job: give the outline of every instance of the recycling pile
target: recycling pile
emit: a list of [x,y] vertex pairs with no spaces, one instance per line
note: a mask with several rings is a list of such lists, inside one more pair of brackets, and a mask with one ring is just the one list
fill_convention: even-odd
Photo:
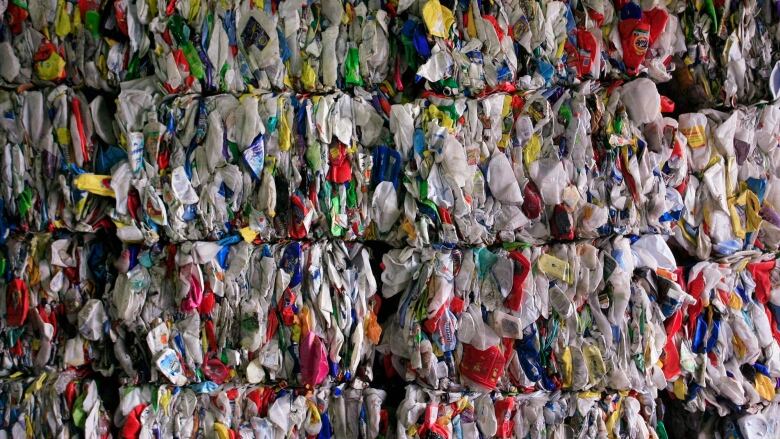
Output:
[[667,438],[696,433],[755,439],[780,435],[780,264],[780,101],[780,10],[775,2],[667,1],[498,2],[422,0],[347,1],[22,1],[0,2],[0,394],[1,437],[392,438]]

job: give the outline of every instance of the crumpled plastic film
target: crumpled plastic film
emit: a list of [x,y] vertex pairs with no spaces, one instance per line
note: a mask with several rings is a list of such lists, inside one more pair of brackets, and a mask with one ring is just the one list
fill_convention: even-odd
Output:
[[659,235],[646,235],[634,238],[618,237],[608,241],[550,245],[546,247],[525,247],[450,249],[440,248],[391,250],[383,256],[382,293],[387,298],[400,294],[399,309],[387,326],[378,351],[390,359],[387,367],[400,378],[436,390],[583,392],[631,391],[651,400],[668,390],[692,412],[715,406],[723,417],[734,407],[774,401],[776,381],[780,376],[778,323],[780,318],[773,303],[779,270],[772,255],[746,251],[725,259],[678,266],[672,252]]

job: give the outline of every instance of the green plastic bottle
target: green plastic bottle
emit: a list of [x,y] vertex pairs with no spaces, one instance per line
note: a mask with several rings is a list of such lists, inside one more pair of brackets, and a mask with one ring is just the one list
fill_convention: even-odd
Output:
[[193,44],[188,41],[182,48],[184,54],[189,64],[190,68],[190,73],[196,78],[200,80],[204,79],[205,75],[205,72],[203,64]]
[[184,18],[179,15],[173,15],[168,22],[168,29],[176,42],[182,50],[189,65],[190,73],[196,78],[200,80],[204,79],[205,75],[205,71],[204,66],[194,45],[190,40],[190,27],[185,23]]
[[354,47],[349,49],[345,62],[345,70],[346,84],[354,86],[363,86],[363,81],[360,73],[359,64],[359,53],[357,48]]

